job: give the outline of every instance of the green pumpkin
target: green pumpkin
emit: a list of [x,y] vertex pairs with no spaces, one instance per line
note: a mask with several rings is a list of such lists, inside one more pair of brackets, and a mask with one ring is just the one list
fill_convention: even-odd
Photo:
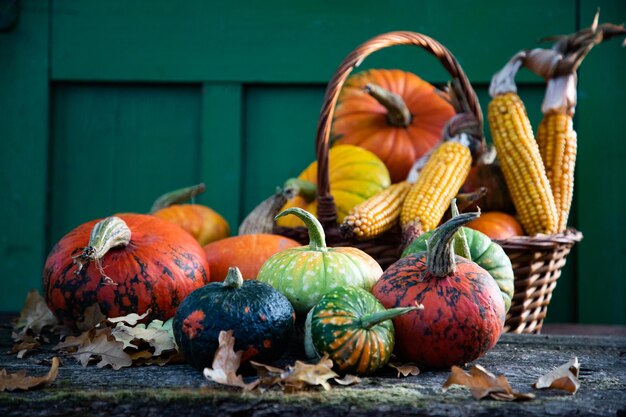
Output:
[[[463,233],[469,250],[469,259],[477,264],[487,271],[495,280],[499,287],[503,297],[505,305],[505,312],[509,310],[514,291],[514,274],[510,260],[501,246],[494,242],[487,236],[481,232],[466,227],[462,227],[455,237],[454,245],[455,253],[461,256],[468,258],[468,256],[464,256],[464,243],[462,237],[459,233]],[[432,230],[421,235],[412,242],[402,253],[402,257],[413,254],[427,251],[427,242],[433,232]]]
[[309,311],[305,324],[305,351],[308,358],[318,358],[326,354],[332,360],[338,370],[362,375],[373,373],[388,362],[394,347],[394,328],[391,319],[419,308],[417,307],[403,307],[386,310],[380,302],[370,293],[359,287],[338,287],[325,294],[319,302]]
[[289,299],[298,315],[304,315],[321,299],[324,294],[336,287],[353,286],[360,287],[369,291],[381,276],[383,271],[380,266],[371,256],[356,248],[346,247],[330,248],[326,246],[324,231],[320,223],[311,213],[299,208],[290,208],[277,215],[276,219],[289,214],[293,214],[300,218],[308,228],[310,241],[309,245],[285,250],[274,255],[265,262],[258,273],[257,280],[269,284],[282,293]]

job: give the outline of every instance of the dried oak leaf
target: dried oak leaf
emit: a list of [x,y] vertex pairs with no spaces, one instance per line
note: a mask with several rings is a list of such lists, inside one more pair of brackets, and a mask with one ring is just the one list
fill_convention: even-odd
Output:
[[342,378],[333,378],[334,381],[339,384],[344,386],[358,384],[361,382],[361,378],[355,375],[347,374]]
[[453,385],[461,385],[469,388],[473,397],[478,400],[489,397],[496,400],[507,401],[522,401],[534,399],[534,395],[530,393],[526,394],[513,391],[504,375],[497,376],[487,371],[483,366],[476,365],[471,368],[469,373],[467,373],[457,366],[453,366],[451,370],[452,373],[443,385],[444,391]]
[[76,329],[82,332],[88,331],[92,329],[107,319],[105,315],[102,313],[100,308],[98,304],[93,304],[85,309],[82,317],[76,322]]
[[326,391],[331,389],[328,379],[339,377],[332,369],[333,365],[332,360],[326,355],[321,358],[317,364],[308,364],[300,361],[296,361],[293,367],[289,365],[281,382],[287,390],[292,391],[297,390],[301,390],[309,386],[321,385]]
[[0,369],[0,392],[3,391],[26,390],[33,388],[37,388],[50,383],[54,381],[58,375],[59,359],[54,357],[49,371],[46,375],[38,377],[26,376],[25,370],[10,374],[6,372],[6,369]]
[[420,370],[414,363],[398,364],[389,362],[387,365],[397,370],[397,378],[411,376],[416,376],[420,374]]
[[133,327],[125,325],[124,322],[119,322],[112,330],[113,337],[118,341],[123,343],[125,348],[131,348],[137,350],[142,350],[142,348],[151,348],[152,351],[151,356],[159,356],[164,352],[177,349],[173,336],[163,325],[162,320],[157,323],[152,323],[146,327],[144,324],[138,324]]
[[209,380],[219,384],[244,388],[246,390],[252,390],[258,385],[259,380],[246,384],[243,380],[242,376],[236,374],[241,362],[242,351],[234,351],[235,340],[233,336],[233,330],[221,331],[218,338],[219,342],[212,364],[212,368],[205,368],[203,372],[204,376]]
[[17,358],[19,359],[23,358],[26,354],[31,352],[41,347],[41,341],[37,338],[30,336],[15,344],[11,349],[11,353],[17,353]]
[[39,294],[37,290],[31,290],[27,295],[24,305],[17,320],[13,325],[13,328],[16,333],[24,333],[31,331],[38,336],[41,333],[42,329],[48,326],[56,326],[58,321],[52,312],[48,307],[43,297]]
[[580,382],[578,378],[580,367],[577,357],[575,357],[567,363],[556,368],[544,375],[540,377],[533,387],[537,389],[550,388],[562,390],[566,391],[572,394],[576,393],[580,386]]
[[93,360],[99,361],[96,364],[97,367],[103,367],[109,365],[117,371],[123,367],[128,367],[132,365],[132,358],[125,352],[123,343],[116,341],[110,333],[110,329],[106,328],[109,331],[104,331],[98,334],[92,339],[78,348],[75,353],[71,354],[85,367]]
[[254,361],[250,361],[251,366],[255,369],[259,378],[259,385],[265,387],[270,387],[274,385],[278,384],[282,381],[285,370],[283,369],[260,363]]
[[151,311],[149,308],[144,314],[140,315],[136,313],[132,313],[127,315],[113,318],[106,318],[107,321],[112,324],[123,323],[127,324],[129,326],[134,326],[146,318]]

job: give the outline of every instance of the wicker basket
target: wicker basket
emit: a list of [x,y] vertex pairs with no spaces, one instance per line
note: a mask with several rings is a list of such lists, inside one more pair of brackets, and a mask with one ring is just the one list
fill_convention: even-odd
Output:
[[[436,57],[457,83],[457,92],[465,100],[469,112],[455,115],[464,130],[468,129],[474,137],[478,131],[480,143],[484,144],[483,132],[483,116],[477,96],[463,70],[453,55],[442,44],[427,36],[412,32],[390,32],[373,38],[353,50],[339,66],[328,85],[319,118],[316,135],[316,156],[318,164],[318,211],[317,216],[324,228],[328,246],[350,246],[359,248],[372,256],[385,269],[400,257],[403,247],[402,235],[399,226],[371,240],[363,241],[345,238],[339,231],[335,204],[329,189],[328,166],[329,138],[333,114],[341,88],[351,72],[356,67],[370,54],[384,48],[399,45],[409,45],[418,46]],[[516,333],[539,332],[557,279],[573,244],[583,238],[579,232],[569,231],[563,234],[534,237],[522,237],[499,241],[511,259],[515,274],[515,292],[504,330]],[[308,232],[305,227],[289,228],[275,226],[272,232],[292,238],[304,244],[308,243]]]

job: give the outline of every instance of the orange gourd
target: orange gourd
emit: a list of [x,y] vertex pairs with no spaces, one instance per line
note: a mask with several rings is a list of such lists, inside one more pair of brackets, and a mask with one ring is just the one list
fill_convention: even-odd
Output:
[[442,97],[435,87],[414,74],[399,70],[387,70],[373,69],[350,76],[342,88],[337,104],[331,129],[331,137],[336,139],[334,144],[350,144],[360,146],[373,152],[383,161],[389,170],[392,182],[404,181],[413,163],[441,141],[441,135],[444,125],[455,113],[453,106]]
[[467,224],[467,227],[480,231],[492,239],[496,240],[505,239],[516,236],[520,236],[524,234],[522,227],[516,218],[506,213],[498,212],[494,212],[481,213],[481,216]]

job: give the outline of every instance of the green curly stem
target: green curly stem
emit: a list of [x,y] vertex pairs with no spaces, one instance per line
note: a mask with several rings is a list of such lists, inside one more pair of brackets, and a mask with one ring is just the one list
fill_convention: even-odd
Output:
[[364,90],[388,110],[387,121],[391,126],[402,127],[408,127],[412,120],[412,116],[408,107],[400,95],[387,90],[375,84],[369,83],[364,87]]
[[369,329],[387,320],[389,320],[412,311],[424,309],[422,304],[410,307],[399,307],[377,312],[365,315],[360,318],[360,326],[364,329]]
[[327,249],[324,230],[320,222],[309,212],[300,208],[293,207],[288,209],[287,209],[277,215],[274,220],[275,220],[286,215],[293,214],[303,221],[308,230],[310,242],[309,245],[310,249],[316,251],[326,251]]
[[222,285],[225,287],[236,289],[241,288],[244,282],[243,276],[240,271],[237,267],[229,267],[226,277]]
[[204,183],[202,183],[195,185],[175,190],[161,195],[153,204],[149,213],[153,213],[161,209],[168,207],[172,205],[181,203],[191,199],[205,191],[206,187]]
[[[463,257],[471,261],[471,254],[464,229],[460,227],[454,236],[454,251],[456,255]],[[456,202],[456,198],[453,198],[451,204],[451,213],[453,218],[459,215],[459,211]]]
[[464,213],[452,218],[442,225],[437,228],[428,239],[427,244],[428,249],[426,266],[429,273],[437,277],[442,277],[450,275],[455,271],[456,266],[454,258],[454,253],[453,242],[455,234],[460,227],[480,216],[478,211],[473,213]]
[[287,190],[292,190],[296,195],[300,195],[308,202],[312,202],[317,196],[317,185],[312,182],[298,178],[292,178],[285,181],[284,188]]
[[80,272],[84,264],[90,261],[99,261],[111,249],[118,246],[126,246],[130,242],[131,236],[131,231],[125,222],[119,217],[112,216],[104,219],[97,223],[92,230],[88,244],[79,255],[73,257],[74,262],[78,264],[78,272]]

